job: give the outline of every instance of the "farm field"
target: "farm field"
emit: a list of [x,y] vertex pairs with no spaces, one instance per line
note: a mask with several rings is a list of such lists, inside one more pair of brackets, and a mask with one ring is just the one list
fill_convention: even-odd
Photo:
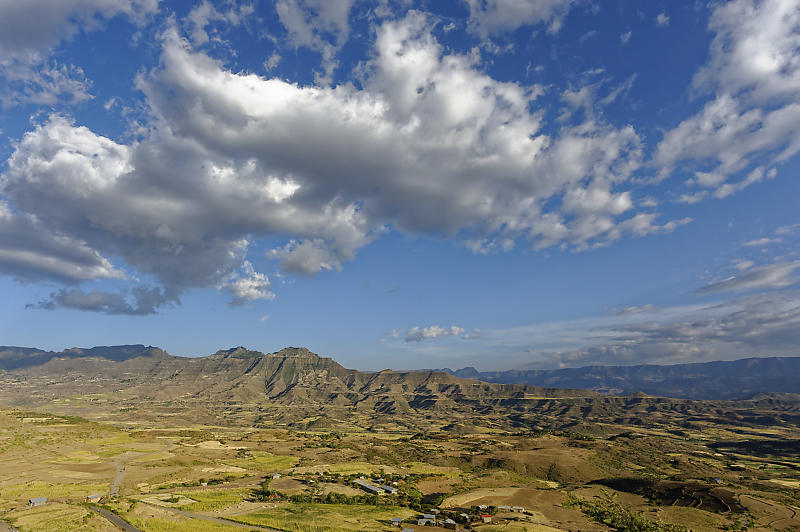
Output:
[[[426,513],[435,512],[438,524],[450,517],[475,530],[611,530],[615,519],[626,512],[657,530],[797,530],[800,526],[800,460],[796,446],[800,431],[789,424],[765,427],[704,423],[689,429],[677,416],[672,426],[663,419],[651,426],[604,423],[590,432],[559,430],[491,432],[453,435],[445,431],[395,433],[392,437],[364,430],[347,434],[341,432],[200,425],[155,428],[95,421],[71,416],[19,410],[0,411],[0,521],[23,531],[118,530],[109,520],[91,510],[86,496],[103,495],[98,504],[143,531],[292,530],[393,530],[391,518],[402,519],[403,526],[421,530],[440,528],[416,523]],[[397,492],[372,495],[353,482],[358,479],[376,486],[391,485]],[[463,515],[491,514],[492,523],[465,521]],[[47,504],[29,508],[28,500],[46,496]]]

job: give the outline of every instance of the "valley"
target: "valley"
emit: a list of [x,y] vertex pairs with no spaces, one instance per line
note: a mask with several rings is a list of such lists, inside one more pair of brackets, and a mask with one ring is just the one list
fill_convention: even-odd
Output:
[[[437,372],[357,372],[298,348],[265,354],[238,348],[197,359],[181,359],[152,348],[125,346],[43,356],[34,364],[13,362],[7,347],[0,378],[0,522],[20,530],[120,530],[110,518],[122,519],[132,531],[281,530],[291,531],[396,530],[392,520],[412,530],[470,529],[487,531],[614,530],[797,530],[800,523],[800,396],[765,393],[745,401],[702,401],[645,396],[607,396],[592,392],[484,383]],[[43,505],[29,505],[29,500],[46,497]]]

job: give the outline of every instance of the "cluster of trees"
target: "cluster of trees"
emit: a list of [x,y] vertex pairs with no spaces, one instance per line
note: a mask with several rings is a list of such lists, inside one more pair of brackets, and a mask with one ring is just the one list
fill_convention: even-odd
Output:
[[286,497],[283,493],[276,490],[270,489],[270,479],[265,479],[261,484],[259,488],[254,489],[252,493],[252,498],[257,501],[261,501],[270,500],[276,498],[280,498],[282,499]]
[[688,528],[678,525],[648,519],[644,514],[635,511],[617,501],[616,494],[612,495],[604,491],[601,497],[592,500],[584,499],[568,493],[567,507],[578,507],[582,513],[594,521],[608,526],[621,532],[689,532]]

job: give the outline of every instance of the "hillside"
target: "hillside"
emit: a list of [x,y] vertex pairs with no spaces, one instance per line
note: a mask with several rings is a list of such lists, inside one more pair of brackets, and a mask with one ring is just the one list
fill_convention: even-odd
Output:
[[800,393],[800,357],[771,357],[672,365],[596,366],[550,370],[528,370],[488,371],[482,372],[470,367],[454,370],[447,368],[440,370],[461,378],[477,379],[487,382],[565,388],[585,389],[608,394],[623,395],[641,392],[650,395],[691,399],[733,400],[746,399],[760,393]]
[[268,354],[239,347],[196,358],[171,356],[159,348],[131,345],[50,352],[28,348],[0,347],[0,404],[18,407],[56,406],[63,412],[80,412],[94,409],[110,412],[119,419],[166,416],[180,416],[186,420],[289,423],[310,425],[351,420],[356,415],[360,424],[383,423],[406,424],[423,412],[450,419],[512,409],[526,409],[532,398],[595,397],[593,392],[488,383],[458,378],[443,372],[362,372],[345,368],[331,359],[321,357],[303,348],[288,348]]
[[371,373],[348,369],[331,359],[318,356],[304,348],[291,347],[267,354],[239,347],[196,358],[175,357],[156,347],[129,345],[50,352],[28,348],[0,347],[0,406],[37,409],[121,423],[147,423],[157,426],[169,418],[173,423],[251,426],[283,426],[306,429],[439,430],[466,433],[479,429],[526,430],[559,429],[595,431],[595,423],[654,424],[678,417],[690,424],[707,422],[760,425],[779,423],[800,424],[800,395],[763,394],[748,401],[695,401],[643,395],[609,396],[591,391],[542,386],[480,382],[437,371],[397,372],[389,370]]

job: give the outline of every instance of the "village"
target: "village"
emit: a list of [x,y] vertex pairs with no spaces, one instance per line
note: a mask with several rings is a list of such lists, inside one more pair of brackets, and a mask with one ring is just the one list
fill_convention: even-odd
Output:
[[[502,524],[510,522],[528,521],[533,512],[527,512],[523,506],[500,505],[496,506],[482,504],[468,508],[450,508],[446,510],[430,508],[413,517],[393,517],[389,520],[392,527],[401,528],[403,532],[411,532],[435,529],[462,530],[476,529],[485,524]],[[335,479],[326,477],[321,472],[322,481],[317,481],[310,478],[296,478],[286,477],[279,473],[275,473],[262,483],[262,488],[254,496],[274,502],[285,500],[290,501],[304,501],[304,496],[288,496],[279,492],[265,488],[271,481],[290,480],[313,488],[319,483],[340,480],[338,474]],[[362,476],[348,480],[353,487],[362,490],[367,496],[400,496],[399,483],[380,477],[369,479]],[[180,494],[168,493],[149,497],[146,502],[152,505],[164,504],[166,508],[171,503],[183,504],[197,502]],[[48,497],[29,498],[27,507],[31,509],[46,506],[49,502]],[[93,494],[85,497],[85,503],[93,505],[101,503],[108,498],[100,494]],[[207,487],[209,483],[205,480],[200,486]]]
[[[403,496],[400,485],[409,481],[409,475],[396,476],[398,480],[374,474],[370,477],[351,475],[347,478],[337,474],[319,473],[316,481],[312,475],[301,478],[288,478],[311,488],[317,496],[311,496],[311,501],[319,501],[323,499],[322,492],[335,493],[335,486],[351,486],[360,490],[369,497],[388,497],[392,499],[385,504],[406,505],[413,509],[421,509],[419,514],[408,518],[394,517],[390,519],[392,527],[400,527],[403,531],[426,530],[433,528],[441,528],[453,530],[472,529],[485,524],[502,524],[510,522],[533,521],[532,514],[522,506],[480,504],[466,508],[458,508],[454,507],[443,509],[428,507],[416,500]],[[286,499],[298,502],[308,500],[307,496],[287,496],[275,490],[271,490],[266,487],[273,481],[288,480],[282,474],[276,473],[262,484],[262,498],[274,501]],[[364,502],[364,500],[353,496],[353,502]],[[325,485],[325,490],[315,489],[317,485]]]

